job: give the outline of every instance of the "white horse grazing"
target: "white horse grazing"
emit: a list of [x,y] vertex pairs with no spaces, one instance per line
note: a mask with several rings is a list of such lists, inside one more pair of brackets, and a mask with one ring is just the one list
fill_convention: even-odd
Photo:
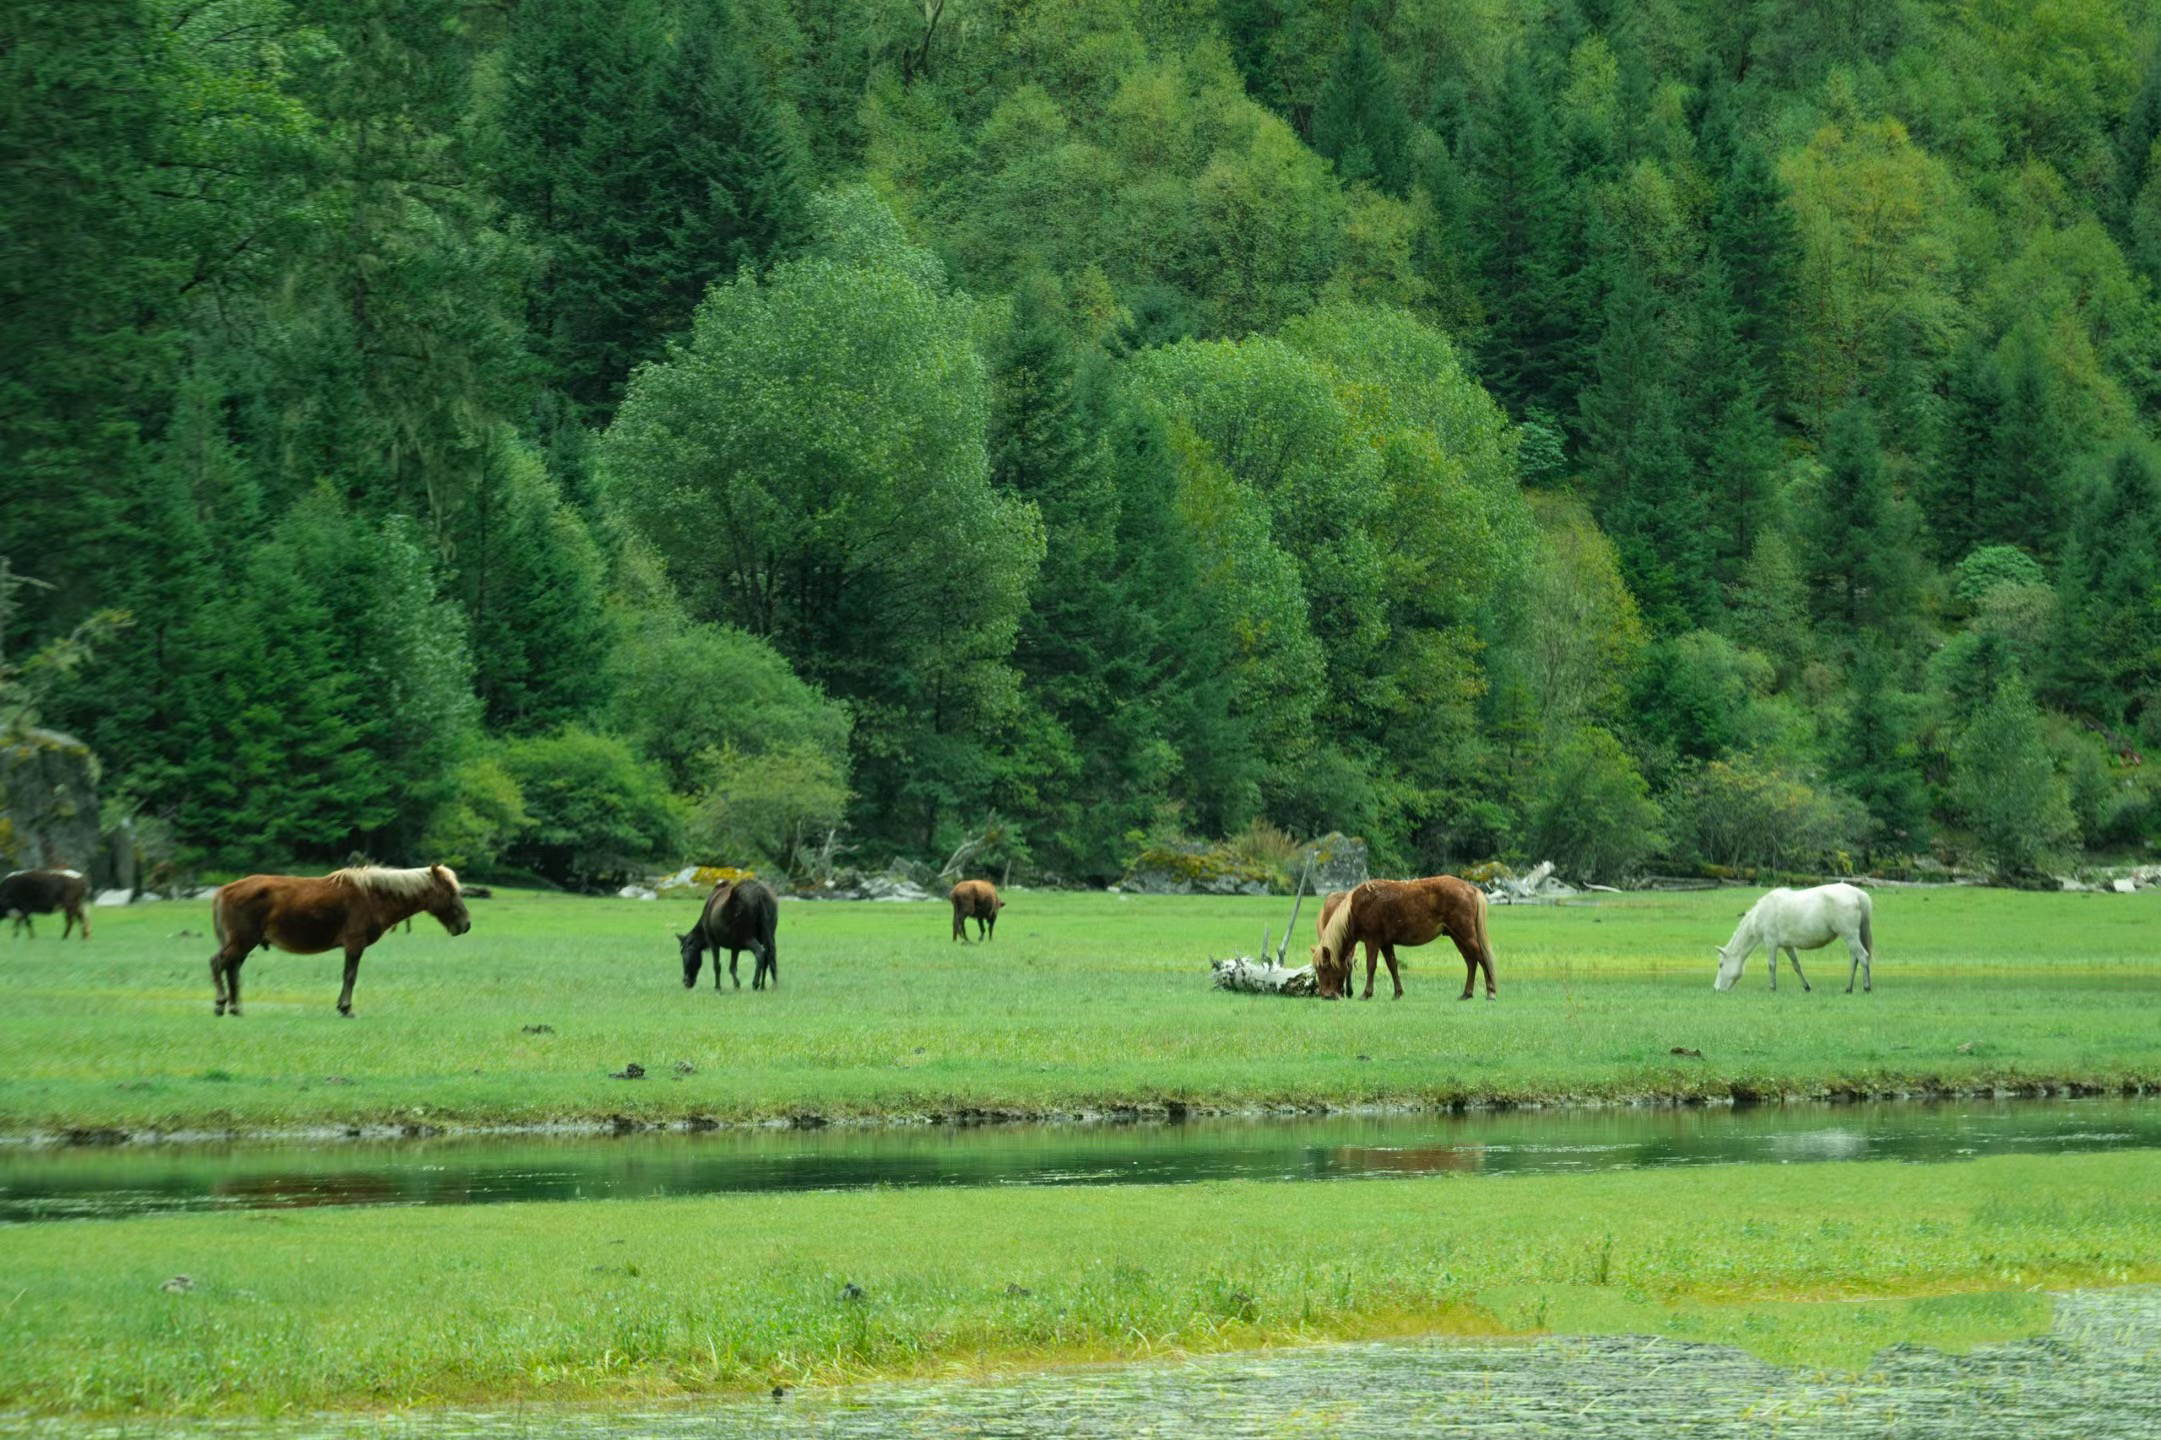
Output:
[[1763,945],[1769,949],[1771,988],[1775,991],[1780,949],[1784,950],[1805,990],[1811,989],[1799,965],[1796,950],[1821,948],[1836,938],[1844,938],[1852,961],[1846,993],[1852,993],[1855,972],[1860,975],[1864,992],[1872,989],[1871,897],[1864,891],[1843,882],[1798,891],[1782,887],[1768,892],[1745,914],[1727,945],[1718,948],[1720,962],[1713,988],[1723,991],[1731,988],[1741,975],[1744,964],[1756,946]]

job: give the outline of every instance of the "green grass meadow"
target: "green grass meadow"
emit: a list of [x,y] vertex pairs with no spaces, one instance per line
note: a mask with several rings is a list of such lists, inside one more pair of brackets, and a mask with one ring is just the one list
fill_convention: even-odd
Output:
[[[1395,1334],[1650,1333],[1740,1345],[1779,1363],[1852,1369],[1894,1342],[1958,1347],[2048,1330],[2051,1287],[2161,1279],[2161,1153],[2005,1158],[1944,1165],[1834,1164],[1337,1183],[874,1191],[433,1209],[279,1211],[0,1228],[0,1276],[12,1301],[0,1310],[0,1410],[167,1413],[645,1398],[795,1385]],[[181,1294],[163,1288],[176,1273],[195,1282]]]
[[[1760,953],[1735,992],[1712,991],[1713,956],[1753,891],[1609,897],[1594,906],[1494,908],[1500,1002],[1458,1002],[1463,968],[1448,943],[1407,952],[1406,999],[1390,1001],[1384,966],[1373,1002],[1328,1003],[1227,995],[1208,985],[1210,957],[1251,950],[1288,909],[1283,901],[1017,892],[990,944],[953,944],[942,903],[784,903],[777,991],[742,989],[684,991],[672,931],[688,926],[696,905],[512,893],[473,903],[474,930],[454,940],[425,916],[372,948],[362,965],[353,1020],[335,1014],[338,957],[259,952],[245,965],[246,1016],[212,1017],[207,903],[174,902],[98,912],[91,942],[0,939],[0,1130],[297,1128],[357,1124],[491,1124],[630,1117],[643,1121],[1054,1113],[1160,1103],[1211,1107],[1790,1094],[2066,1082],[2110,1088],[2161,1080],[2161,895],[2038,895],[1966,888],[1878,892],[1876,993],[1847,995],[1843,945],[1807,956],[1813,995],[1785,975],[1771,994]],[[608,1078],[635,1060],[645,1080]]]

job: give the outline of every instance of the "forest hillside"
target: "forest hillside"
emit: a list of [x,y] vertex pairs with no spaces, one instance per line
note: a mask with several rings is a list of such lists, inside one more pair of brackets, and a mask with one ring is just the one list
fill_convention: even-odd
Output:
[[1376,0],[15,0],[0,17],[0,720],[79,735],[101,757],[107,806],[192,866],[270,870],[372,855],[589,887],[694,858],[785,871],[952,851],[1038,882],[1104,883],[1148,847],[1223,839],[1262,857],[1329,829],[1367,836],[1381,874],[1550,857],[1578,880],[1699,866],[1828,872],[1941,861],[2019,874],[2152,851],[2161,827],[2146,751],[2161,750],[2161,18],[2142,0]]

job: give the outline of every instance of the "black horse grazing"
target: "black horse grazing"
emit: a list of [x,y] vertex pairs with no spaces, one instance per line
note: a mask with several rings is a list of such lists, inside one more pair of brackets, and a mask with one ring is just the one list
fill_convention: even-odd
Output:
[[777,900],[770,888],[755,879],[722,882],[709,895],[699,922],[679,938],[685,988],[695,988],[706,949],[712,949],[715,987],[720,988],[719,954],[724,948],[729,954],[728,972],[737,989],[741,984],[736,968],[740,951],[749,948],[755,957],[753,989],[763,989],[769,979],[777,989],[777,960],[776,956]]
[[34,938],[33,914],[65,913],[63,940],[79,925],[83,939],[90,938],[91,927],[85,904],[88,888],[86,879],[79,871],[55,868],[13,872],[0,879],[0,913],[14,920],[13,933],[27,932]]

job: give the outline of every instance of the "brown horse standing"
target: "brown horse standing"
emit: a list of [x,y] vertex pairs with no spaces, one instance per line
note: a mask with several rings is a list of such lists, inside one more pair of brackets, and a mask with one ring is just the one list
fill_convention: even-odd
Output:
[[91,937],[90,920],[85,905],[89,885],[81,872],[61,867],[13,872],[0,879],[0,914],[14,919],[13,933],[26,933],[35,938],[31,915],[64,912],[63,940],[79,925],[83,940]]
[[1410,881],[1369,880],[1346,894],[1339,904],[1333,894],[1325,904],[1320,929],[1321,943],[1313,948],[1313,962],[1321,998],[1339,998],[1348,992],[1353,970],[1353,950],[1361,941],[1366,947],[1367,972],[1364,999],[1372,998],[1376,972],[1376,947],[1388,965],[1397,999],[1404,995],[1394,945],[1421,946],[1446,933],[1456,945],[1468,968],[1462,999],[1471,999],[1478,974],[1482,968],[1489,1000],[1497,996],[1487,924],[1487,899],[1480,889],[1456,877],[1446,875]]
[[965,941],[965,922],[973,918],[977,923],[977,939],[987,939],[994,935],[997,917],[1005,902],[999,898],[993,884],[986,880],[967,880],[954,885],[949,896],[953,907],[952,936],[955,941]]
[[436,917],[453,936],[470,930],[470,919],[455,872],[438,864],[412,869],[353,867],[321,877],[254,875],[223,885],[212,898],[212,918],[221,946],[210,962],[217,996],[214,1014],[240,1015],[240,965],[254,949],[273,947],[295,954],[315,954],[342,947],[345,958],[338,1012],[349,1017],[361,953],[393,926],[422,910]]

